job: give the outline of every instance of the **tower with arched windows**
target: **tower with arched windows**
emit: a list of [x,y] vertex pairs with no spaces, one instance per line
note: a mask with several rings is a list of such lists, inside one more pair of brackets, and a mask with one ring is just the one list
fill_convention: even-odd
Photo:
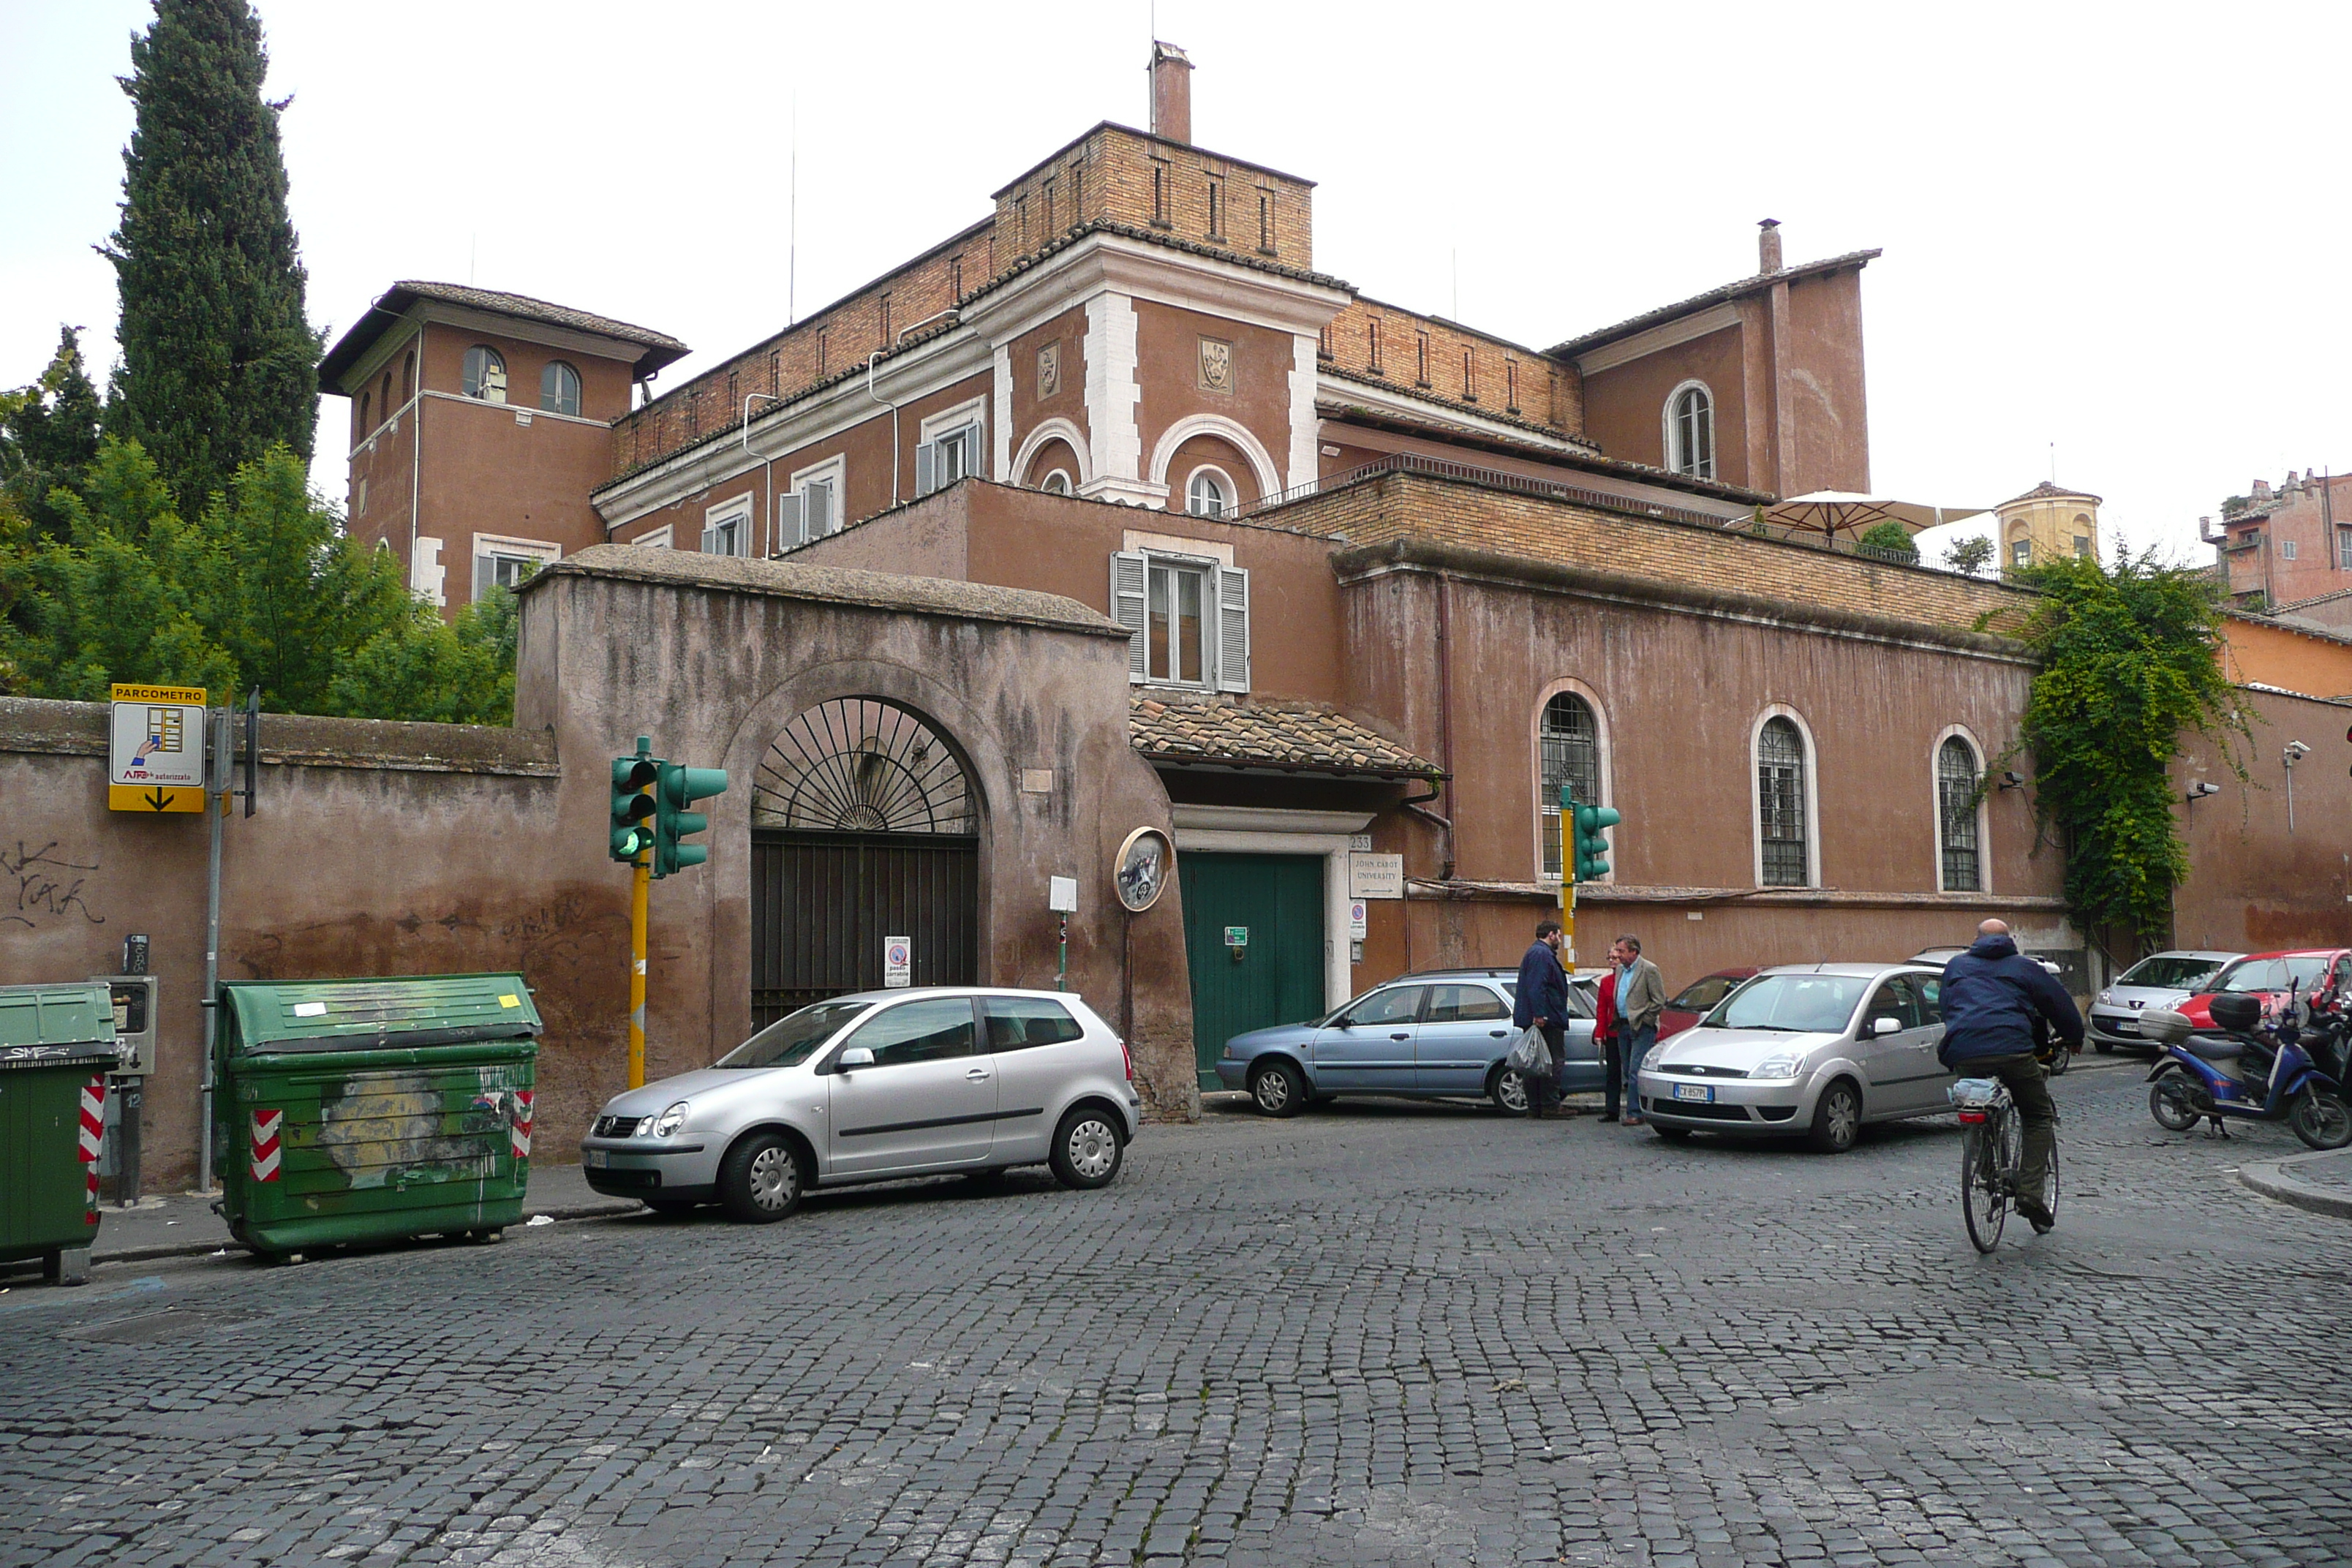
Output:
[[2006,571],[2067,558],[2098,559],[2097,514],[2102,498],[2043,481],[2026,492],[1997,505],[1995,535],[2000,566]]

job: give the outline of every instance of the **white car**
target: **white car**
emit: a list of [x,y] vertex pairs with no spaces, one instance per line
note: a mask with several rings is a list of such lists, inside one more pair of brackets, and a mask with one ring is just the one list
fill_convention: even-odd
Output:
[[1638,1076],[1641,1113],[1670,1141],[1701,1131],[1803,1136],[1823,1152],[1850,1149],[1864,1123],[1948,1112],[1947,1089],[1955,1078],[1936,1058],[1941,1041],[1940,971],[1911,963],[1823,963],[1768,969],[1746,981],[1695,1026],[1654,1049]]
[[810,1005],[761,1030],[710,1068],[675,1076],[615,1097],[605,1104],[581,1146],[583,1173],[593,1191],[640,1199],[658,1212],[675,1213],[716,1201],[736,1218],[758,1223],[783,1218],[809,1188],[950,1173],[979,1174],[1042,1162],[1068,1187],[1098,1188],[1112,1181],[1139,1125],[1140,1101],[1125,1043],[1075,994],[957,986],[870,992]]

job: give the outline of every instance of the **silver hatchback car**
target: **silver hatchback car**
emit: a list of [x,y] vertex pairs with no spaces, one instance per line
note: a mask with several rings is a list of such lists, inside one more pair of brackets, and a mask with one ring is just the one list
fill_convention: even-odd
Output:
[[639,1198],[658,1212],[679,1212],[714,1201],[742,1221],[781,1220],[810,1188],[947,1173],[981,1173],[1043,1162],[1068,1187],[1098,1188],[1112,1181],[1139,1125],[1140,1102],[1125,1043],[1075,994],[959,986],[864,993],[811,1005],[762,1029],[712,1067],[668,1078],[609,1100],[580,1147],[587,1184],[602,1194]]
[[1699,1131],[1801,1135],[1824,1152],[1850,1149],[1864,1122],[1942,1113],[1949,1109],[1945,1091],[1955,1077],[1937,1058],[1941,1039],[1940,971],[1908,963],[1824,963],[1768,969],[1740,984],[1698,1023],[1654,1049],[1638,1077],[1642,1112],[1664,1138],[1679,1139]]

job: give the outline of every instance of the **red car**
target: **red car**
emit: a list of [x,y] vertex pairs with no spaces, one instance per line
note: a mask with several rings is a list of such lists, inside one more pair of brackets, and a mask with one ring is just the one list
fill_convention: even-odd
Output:
[[2211,989],[2192,997],[2179,1009],[2200,1033],[2216,1031],[2209,1010],[2214,995],[2227,992],[2253,994],[2261,998],[2266,1017],[2277,1016],[2291,993],[2298,999],[2307,999],[2334,986],[2340,995],[2345,988],[2352,948],[2295,950],[2248,954],[2231,963],[2219,973]]
[[1760,967],[1753,966],[1719,970],[1691,984],[1668,1002],[1658,1021],[1657,1038],[1661,1042],[1694,1026],[1741,983],[1761,972]]

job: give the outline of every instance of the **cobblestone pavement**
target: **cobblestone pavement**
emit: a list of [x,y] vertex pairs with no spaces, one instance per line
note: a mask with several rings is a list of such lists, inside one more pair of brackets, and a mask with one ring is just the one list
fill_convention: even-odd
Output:
[[992,1191],[948,1181],[825,1197],[772,1228],[637,1216],[519,1230],[490,1249],[433,1245],[268,1271],[238,1258],[102,1269],[85,1289],[0,1294],[0,1563],[841,1563],[2314,1564],[2352,1562],[2352,1399],[2341,1373],[2352,1225],[2272,1204],[2237,1186],[2227,1169],[2294,1147],[2277,1128],[2221,1142],[2162,1134],[2147,1116],[2137,1071],[2088,1064],[2054,1087],[2068,1117],[2061,1230],[1979,1258],[1966,1243],[1955,1194],[1958,1134],[1947,1120],[1877,1133],[1843,1158],[1699,1140],[1680,1148],[1590,1119],[1536,1124],[1461,1109],[1357,1103],[1276,1123],[1223,1108],[1199,1128],[1149,1129],[1113,1189],[1076,1195],[1026,1173]]

